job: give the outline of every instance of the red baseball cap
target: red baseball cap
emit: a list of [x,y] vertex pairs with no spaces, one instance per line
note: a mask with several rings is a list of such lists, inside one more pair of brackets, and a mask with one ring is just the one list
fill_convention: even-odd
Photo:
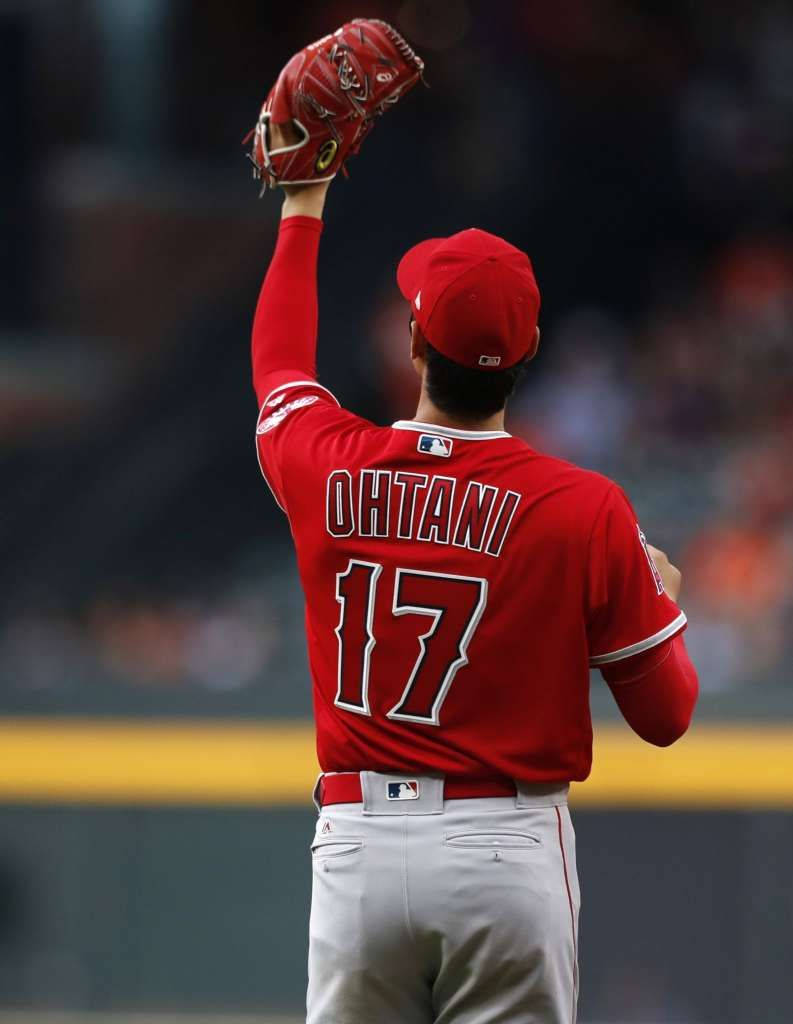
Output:
[[530,260],[526,254],[499,237],[472,227],[446,238],[427,240],[417,244],[404,255],[398,266],[397,279],[400,290],[411,305],[414,317],[427,340],[446,357],[468,367],[486,370],[500,370],[514,365],[534,350],[540,297]]

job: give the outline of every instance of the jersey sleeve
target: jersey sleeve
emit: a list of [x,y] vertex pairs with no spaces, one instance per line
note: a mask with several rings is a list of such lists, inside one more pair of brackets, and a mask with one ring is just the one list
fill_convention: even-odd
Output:
[[290,491],[310,474],[318,471],[320,458],[335,438],[363,423],[357,416],[341,408],[335,396],[324,386],[296,371],[278,370],[267,376],[267,386],[273,385],[265,394],[256,425],[256,449],[260,470],[280,509],[289,515]]
[[589,546],[587,631],[591,666],[602,666],[647,651],[685,629],[686,617],[664,591],[662,579],[648,551],[645,539],[627,496],[613,484],[595,520]]

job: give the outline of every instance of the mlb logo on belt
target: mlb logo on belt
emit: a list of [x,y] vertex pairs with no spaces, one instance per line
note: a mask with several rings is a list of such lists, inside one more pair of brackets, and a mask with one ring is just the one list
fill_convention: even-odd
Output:
[[387,783],[387,798],[389,801],[394,800],[414,800],[419,798],[419,785],[417,781],[411,780],[412,781],[394,782]]
[[451,439],[434,435],[422,434],[419,438],[417,449],[420,453],[430,454],[442,457],[450,457],[452,453],[452,447],[453,443]]

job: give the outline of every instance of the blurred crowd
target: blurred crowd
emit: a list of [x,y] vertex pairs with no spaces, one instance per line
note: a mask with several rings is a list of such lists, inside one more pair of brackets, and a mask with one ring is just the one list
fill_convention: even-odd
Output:
[[173,600],[160,595],[126,601],[114,596],[94,602],[80,616],[41,612],[11,618],[3,632],[3,667],[9,685],[21,680],[32,692],[61,687],[72,690],[98,678],[108,685],[131,684],[143,687],[170,687],[195,686],[213,690],[236,690],[261,680],[270,668],[278,642],[274,609],[260,593],[218,595],[201,601],[194,596]]
[[[682,566],[690,646],[706,691],[789,685],[793,643],[793,66],[793,14],[786,4],[667,5],[663,13],[623,2],[513,3],[497,14],[478,3],[383,3],[370,11],[395,20],[427,58],[431,90],[411,98],[352,165],[353,180],[334,188],[322,267],[321,372],[347,405],[381,422],[411,414],[417,388],[406,355],[406,314],[358,204],[371,212],[389,186],[379,231],[397,250],[423,236],[479,223],[528,248],[544,296],[542,348],[511,407],[511,428],[532,445],[611,475],[629,491],[649,538]],[[251,412],[244,340],[275,216],[255,206],[227,155],[280,63],[307,31],[320,34],[353,12],[340,1],[264,26],[254,3],[191,13],[191,46],[178,67],[161,61],[146,40],[178,38],[184,11],[149,0],[137,21],[116,21],[110,5],[82,3],[81,66],[59,66],[53,23],[24,19],[36,70],[27,84],[64,135],[53,139],[52,166],[37,168],[30,138],[4,157],[5,180],[30,212],[27,258],[12,261],[17,280],[0,324],[0,440],[8,493],[0,549],[22,582],[3,595],[0,629],[0,693],[55,692],[91,685],[191,692],[265,692],[275,675],[305,689],[298,586],[288,555],[289,536],[256,476],[249,435]],[[54,490],[66,523],[89,524],[54,539],[58,524],[41,511]],[[52,468],[52,442],[36,426],[66,423],[57,440],[58,476]],[[204,49],[218,40],[215,81],[204,75]],[[47,300],[25,302],[41,274]],[[250,229],[251,208],[260,216],[266,245]],[[146,80],[134,104],[124,82]],[[158,89],[169,90],[169,106],[152,108]],[[26,586],[45,564],[48,585]],[[189,367],[173,355],[186,337]],[[114,60],[98,59],[106,42]]]

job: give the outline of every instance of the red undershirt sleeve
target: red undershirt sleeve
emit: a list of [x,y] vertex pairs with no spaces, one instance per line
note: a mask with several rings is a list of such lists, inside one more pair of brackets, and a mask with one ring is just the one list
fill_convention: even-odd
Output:
[[317,267],[319,244],[323,223],[319,219],[303,216],[294,216],[281,221],[276,247],[261,289],[253,324],[252,341],[253,382],[260,408],[271,391],[295,380],[316,380],[316,351],[318,324]]
[[682,634],[679,634],[649,650],[602,667],[601,672],[627,722],[642,739],[659,746],[667,746],[679,739],[688,729],[697,699],[699,688],[697,673],[688,655]]
[[329,438],[359,422],[353,414],[340,409],[338,401],[316,378],[316,353],[318,328],[317,264],[322,222],[319,218],[296,216],[282,219],[274,252],[262,286],[254,318],[252,337],[253,382],[260,406],[256,426],[256,452],[262,474],[280,508],[289,515],[295,495],[302,495],[300,481],[316,472]]

